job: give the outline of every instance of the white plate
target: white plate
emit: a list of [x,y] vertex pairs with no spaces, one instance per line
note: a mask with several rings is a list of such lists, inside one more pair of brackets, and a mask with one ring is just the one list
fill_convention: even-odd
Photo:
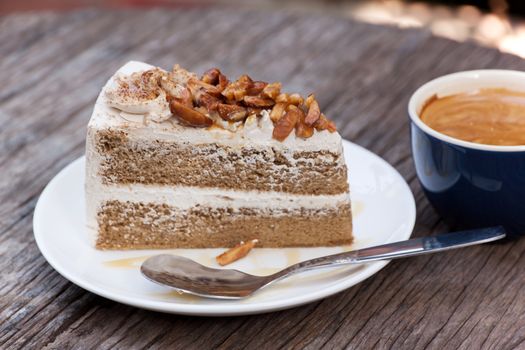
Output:
[[[180,293],[155,284],[142,277],[139,271],[140,263],[152,255],[167,252],[189,257],[208,266],[217,267],[214,259],[223,249],[189,249],[118,251],[99,251],[90,246],[85,229],[84,179],[85,159],[81,157],[66,167],[47,185],[37,203],[34,216],[34,235],[40,251],[53,268],[70,281],[87,290],[112,300],[147,309],[180,314],[225,316],[266,312],[288,308],[314,301],[334,294],[358,283],[377,272],[386,265],[386,261],[322,270],[306,272],[276,283],[243,300],[219,300],[202,298]],[[411,235],[415,220],[415,202],[409,187],[396,170],[379,157],[357,145],[344,141],[345,158],[349,168],[349,177],[353,210],[355,243],[351,246],[314,248],[254,249],[247,257],[227,266],[255,274],[268,274],[300,261],[328,254],[406,239]]]

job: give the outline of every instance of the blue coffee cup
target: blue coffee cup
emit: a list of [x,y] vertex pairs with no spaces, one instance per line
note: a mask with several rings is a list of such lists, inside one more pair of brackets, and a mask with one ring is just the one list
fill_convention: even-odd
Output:
[[411,145],[417,176],[428,199],[438,213],[448,224],[456,227],[469,228],[503,225],[511,235],[525,235],[525,146],[500,146],[480,144],[457,139],[438,132],[422,122],[418,115],[426,101],[434,96],[440,97],[453,94],[473,91],[484,88],[504,88],[515,91],[525,91],[525,72],[506,70],[477,70],[460,72],[440,77],[425,84],[415,91],[409,102],[408,109],[411,126]]

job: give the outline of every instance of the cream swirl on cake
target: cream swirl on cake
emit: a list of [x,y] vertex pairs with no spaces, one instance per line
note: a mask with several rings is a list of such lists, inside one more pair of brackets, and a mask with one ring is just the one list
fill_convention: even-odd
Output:
[[170,118],[172,116],[167,99],[166,91],[161,88],[161,79],[168,73],[157,68],[143,72],[138,72],[128,75],[120,74],[113,80],[113,84],[106,89],[105,95],[109,106],[116,108],[126,113],[144,115],[156,122],[161,122]]

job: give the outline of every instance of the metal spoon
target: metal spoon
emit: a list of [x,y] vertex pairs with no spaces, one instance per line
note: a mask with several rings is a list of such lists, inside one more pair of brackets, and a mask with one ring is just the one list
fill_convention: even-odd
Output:
[[265,276],[256,276],[232,269],[218,269],[206,267],[190,259],[184,257],[166,254],[154,256],[146,260],[141,267],[141,272],[147,279],[160,284],[165,285],[180,291],[205,297],[225,299],[236,299],[246,297],[265,286],[296,273],[312,269],[364,263],[379,260],[385,260],[437,252],[483,243],[494,241],[505,237],[506,233],[503,227],[486,228],[412,239],[317,258],[297,263],[271,275]]

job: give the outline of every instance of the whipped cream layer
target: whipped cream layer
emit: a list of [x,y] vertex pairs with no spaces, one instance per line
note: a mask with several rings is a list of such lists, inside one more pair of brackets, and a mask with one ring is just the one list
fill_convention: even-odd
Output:
[[[124,110],[115,108],[115,104],[108,99],[107,92],[115,88],[119,77],[150,69],[156,67],[141,62],[131,61],[118,70],[116,74],[107,82],[96,102],[92,117],[89,123],[89,127],[95,129],[116,129],[123,130],[133,138],[152,139],[152,138],[169,142],[177,142],[195,144],[204,144],[211,143],[240,148],[248,146],[263,147],[272,147],[278,149],[289,149],[293,151],[314,151],[325,150],[335,153],[342,153],[342,144],[340,135],[336,132],[331,133],[327,130],[314,132],[313,136],[307,139],[296,137],[294,131],[282,142],[272,139],[273,124],[269,117],[268,112],[264,112],[260,118],[248,118],[245,123],[231,123],[224,122],[221,127],[213,126],[209,128],[199,128],[191,127],[181,124],[177,118],[173,117],[166,119],[152,117],[151,112],[139,113],[129,113],[134,109],[124,108]],[[155,114],[163,115],[166,111],[161,108],[170,108],[159,103],[155,108]]]
[[172,187],[164,186],[138,185],[104,185],[99,182],[90,182],[86,188],[86,194],[90,199],[87,204],[87,225],[91,242],[95,243],[98,229],[97,214],[104,203],[108,201],[120,201],[125,202],[163,204],[182,210],[189,210],[198,206],[216,208],[231,208],[235,211],[244,208],[253,208],[275,216],[280,209],[286,209],[290,211],[305,209],[332,209],[349,203],[349,193],[343,193],[335,195],[294,195],[277,192],[241,191],[181,186]]

